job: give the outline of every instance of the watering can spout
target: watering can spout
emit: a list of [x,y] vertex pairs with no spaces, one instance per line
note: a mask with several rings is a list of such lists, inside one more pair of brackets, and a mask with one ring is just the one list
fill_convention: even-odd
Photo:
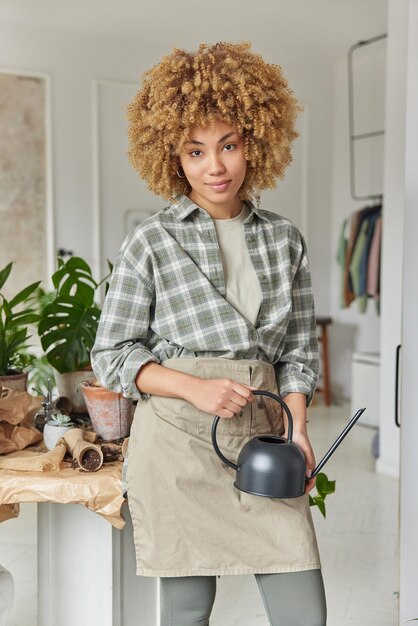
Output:
[[364,408],[359,409],[346,426],[337,439],[318,464],[312,473],[307,479],[311,478],[317,475],[321,470],[325,464],[343,440],[354,425],[362,415],[366,409]]

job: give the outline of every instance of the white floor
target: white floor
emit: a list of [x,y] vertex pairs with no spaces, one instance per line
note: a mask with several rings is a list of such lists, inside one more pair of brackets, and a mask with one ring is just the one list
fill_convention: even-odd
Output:
[[[336,493],[327,498],[327,517],[325,521],[315,507],[313,512],[322,559],[328,606],[328,626],[394,626],[398,625],[397,614],[398,567],[397,557],[398,480],[375,475],[371,446],[374,430],[363,426],[356,426],[323,470],[331,479],[336,479]],[[20,518],[7,521],[0,525],[0,563],[12,572],[15,582],[15,603],[12,618],[8,626],[36,626],[36,509],[34,505],[23,505]],[[218,591],[210,626],[269,626],[256,583],[252,576],[223,576],[218,581]],[[325,408],[318,404],[310,410],[309,432],[319,461],[350,417],[348,406]]]

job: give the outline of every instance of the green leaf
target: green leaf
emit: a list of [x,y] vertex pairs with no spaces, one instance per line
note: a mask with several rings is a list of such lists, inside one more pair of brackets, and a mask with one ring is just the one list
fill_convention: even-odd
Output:
[[93,304],[94,296],[97,284],[93,278],[90,267],[84,260],[79,257],[71,257],[67,262],[62,264],[52,277],[53,282],[59,296],[72,296],[82,301],[87,306]]
[[310,506],[317,506],[324,517],[325,519],[326,517],[326,510],[325,503],[323,498],[319,496],[310,497]]
[[9,304],[12,309],[17,305],[21,303],[26,301],[37,288],[38,288],[42,281],[38,281],[33,283],[25,288],[21,291],[11,300],[10,300]]
[[318,493],[319,494],[324,497],[335,492],[336,481],[330,481],[325,473],[318,473],[315,486]]
[[2,301],[2,306],[4,310],[5,314],[6,322],[7,324],[8,319],[12,317],[13,313],[8,301],[3,296]]
[[42,346],[46,353],[48,362],[61,373],[77,370],[89,364],[90,352],[94,344],[100,314],[100,310],[95,306],[87,306],[77,298],[61,295],[56,300],[45,307],[44,313],[38,327],[38,331],[41,339]]
[[11,262],[4,268],[0,271],[0,289],[1,289],[7,280],[9,276],[12,269],[13,263]]
[[38,322],[40,316],[32,310],[25,310],[27,311],[22,311],[18,313],[13,314],[8,324],[8,328],[15,328],[24,326],[29,324],[33,324]]

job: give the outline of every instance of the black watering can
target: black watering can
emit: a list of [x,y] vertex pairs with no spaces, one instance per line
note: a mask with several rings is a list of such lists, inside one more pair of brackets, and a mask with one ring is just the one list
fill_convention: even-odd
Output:
[[[288,417],[288,434],[287,439],[273,436],[257,436],[248,441],[241,450],[236,464],[227,459],[219,449],[216,438],[216,432],[220,417],[216,415],[212,427],[212,441],[214,449],[221,460],[236,471],[236,479],[234,485],[242,491],[256,495],[274,498],[292,498],[301,496],[305,493],[306,469],[305,457],[300,447],[292,441],[293,431],[293,421],[291,413],[288,407],[281,397],[269,391],[255,390],[252,395],[265,395],[279,402]],[[321,469],[363,413],[365,408],[358,410],[312,473],[311,477],[315,476]]]

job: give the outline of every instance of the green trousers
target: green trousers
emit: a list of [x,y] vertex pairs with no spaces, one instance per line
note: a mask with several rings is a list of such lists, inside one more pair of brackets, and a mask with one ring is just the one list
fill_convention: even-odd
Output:
[[[255,574],[262,597],[266,612],[271,626],[326,626],[326,601],[321,569],[290,573],[268,574]],[[210,616],[216,593],[216,576],[194,576],[190,577],[167,577],[161,578],[161,626],[208,626]]]

